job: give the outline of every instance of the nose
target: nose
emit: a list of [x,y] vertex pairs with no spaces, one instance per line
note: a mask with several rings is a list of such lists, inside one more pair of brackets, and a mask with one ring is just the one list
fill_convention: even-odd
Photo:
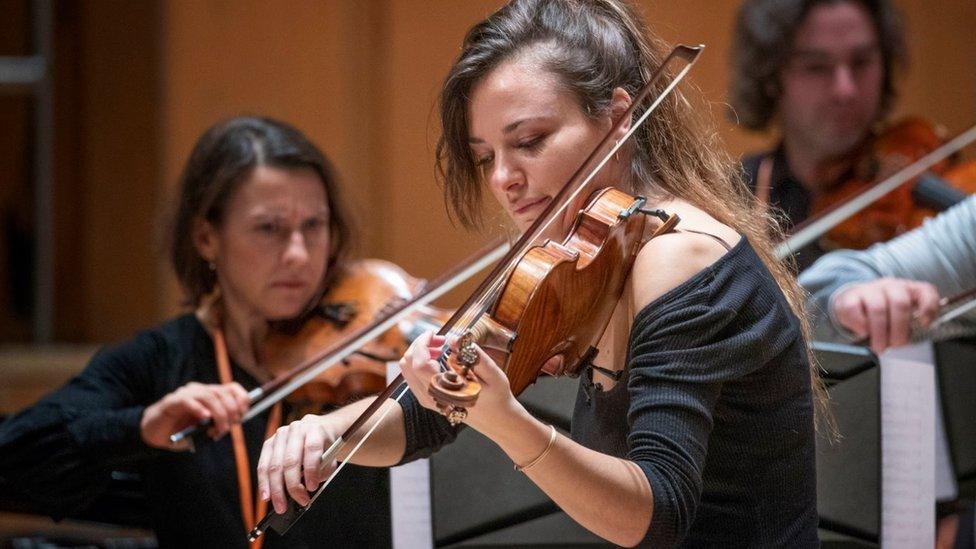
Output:
[[309,255],[308,249],[304,235],[299,229],[291,232],[286,245],[284,256],[285,262],[289,264],[299,264],[309,261]]
[[857,84],[851,67],[846,64],[842,63],[835,66],[832,86],[832,90],[835,97],[845,99],[852,97],[857,93]]
[[500,155],[497,156],[492,166],[492,171],[490,175],[490,184],[501,191],[503,193],[507,193],[513,190],[524,181],[523,174],[519,168]]

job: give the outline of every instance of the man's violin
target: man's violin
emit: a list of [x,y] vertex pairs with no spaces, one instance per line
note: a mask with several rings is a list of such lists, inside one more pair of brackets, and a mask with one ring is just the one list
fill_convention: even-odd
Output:
[[[885,241],[919,226],[924,219],[955,204],[976,191],[976,164],[969,162],[955,162],[951,157],[934,164],[911,185],[900,186],[832,229],[825,236],[832,247],[863,249],[874,243]],[[812,212],[816,215],[850,199],[861,191],[944,144],[944,139],[932,124],[922,119],[913,117],[902,120],[890,126],[864,146],[855,161],[850,178],[831,187],[814,201]]]
[[[921,181],[915,187],[923,186],[922,194],[927,194],[930,198],[937,197],[946,204],[960,200],[966,196],[942,184],[936,184],[925,175],[929,168],[936,166],[976,139],[976,125],[972,127],[906,165],[895,157],[889,156],[889,164],[903,167],[888,177],[853,190],[851,195],[828,206],[824,206],[819,214],[798,226],[791,236],[776,247],[776,256],[781,259],[802,248],[891,193],[900,189],[907,189],[906,185],[922,176]],[[903,196],[893,201],[905,212],[900,217],[887,214],[870,216],[876,220],[886,220],[877,230],[861,229],[855,224],[852,229],[845,229],[842,234],[855,234],[845,241],[843,236],[837,239],[836,245],[854,247],[859,244],[865,248],[863,239],[857,236],[858,231],[874,234],[880,231],[891,232],[891,237],[903,225],[907,227],[921,219],[915,212],[910,197]],[[968,191],[975,191],[976,167],[971,163],[965,163],[945,172],[944,177],[957,181]],[[902,206],[907,202],[908,208]]]

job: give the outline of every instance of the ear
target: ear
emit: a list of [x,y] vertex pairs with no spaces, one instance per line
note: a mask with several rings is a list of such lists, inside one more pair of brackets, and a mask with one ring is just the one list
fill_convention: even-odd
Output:
[[199,218],[194,224],[192,236],[194,245],[199,255],[206,261],[212,262],[217,260],[219,249],[219,237],[216,228],[209,222]]
[[[632,103],[632,99],[628,92],[620,87],[613,89],[610,105],[610,111],[611,125],[615,124],[625,113]],[[630,129],[633,120],[627,120],[619,129],[613,137],[616,140],[623,139],[624,136]]]

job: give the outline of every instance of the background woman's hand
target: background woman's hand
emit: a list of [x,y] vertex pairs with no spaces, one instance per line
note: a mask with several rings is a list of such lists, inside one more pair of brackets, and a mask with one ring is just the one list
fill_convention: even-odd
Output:
[[259,493],[262,499],[271,501],[276,512],[280,514],[287,510],[287,501],[289,496],[302,506],[310,502],[309,492],[314,492],[336,467],[336,462],[321,463],[321,455],[342,433],[329,416],[307,415],[300,420],[279,428],[275,434],[264,443],[257,467],[257,481]]
[[208,431],[209,435],[216,438],[226,433],[232,424],[239,422],[250,406],[247,393],[240,384],[235,382],[223,384],[204,384],[196,382],[190,382],[165,396],[144,411],[140,426],[142,439],[147,445],[157,448],[171,450],[189,450],[189,440],[185,440],[175,446],[169,439],[170,435],[192,425],[207,419],[213,419],[213,425]]
[[835,297],[832,304],[834,318],[844,327],[860,338],[866,338],[874,352],[879,354],[889,347],[907,344],[910,340],[913,320],[923,327],[930,325],[938,313],[939,293],[933,285],[925,282],[891,278],[882,278],[871,282],[851,284],[842,289]]

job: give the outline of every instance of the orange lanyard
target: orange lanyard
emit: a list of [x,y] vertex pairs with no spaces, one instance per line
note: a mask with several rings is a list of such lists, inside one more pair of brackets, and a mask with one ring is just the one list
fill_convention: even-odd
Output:
[[[234,452],[241,508],[246,533],[251,531],[256,524],[256,517],[263,517],[267,508],[267,502],[259,498],[255,498],[252,492],[250,467],[243,430],[240,424],[236,424],[231,427],[231,434]],[[233,382],[225,340],[221,328],[217,327],[213,332],[216,360],[221,383]],[[281,402],[272,407],[266,429],[265,439],[270,438],[281,424]],[[260,538],[251,544],[252,549],[260,549],[265,538]]]

